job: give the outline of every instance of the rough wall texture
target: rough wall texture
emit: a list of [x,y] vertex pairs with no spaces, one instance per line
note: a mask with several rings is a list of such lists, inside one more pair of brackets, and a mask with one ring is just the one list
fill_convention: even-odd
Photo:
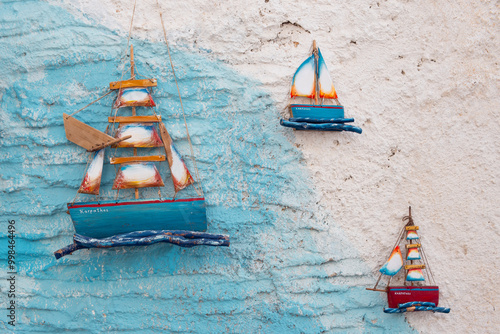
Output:
[[[6,219],[16,219],[18,230],[18,332],[156,332],[160,330],[187,332],[412,332],[495,332],[500,324],[495,312],[500,297],[493,288],[498,270],[498,240],[499,157],[498,12],[494,2],[372,1],[317,1],[313,3],[270,1],[161,2],[207,201],[210,231],[231,234],[232,242],[230,249],[208,248],[182,249],[167,245],[123,249],[82,251],[56,262],[51,252],[71,241],[72,225],[64,210],[79,185],[87,157],[83,151],[65,139],[61,113],[76,110],[105,92],[107,83],[121,77],[133,1],[83,1],[1,1],[0,5],[0,46],[1,192],[0,257],[6,259]],[[453,307],[450,314],[383,315],[384,296],[363,290],[374,283],[376,272],[389,252],[409,203],[413,208],[434,273],[442,289],[442,305]],[[279,116],[285,116],[289,79],[310,48],[312,38],[318,41],[346,110],[363,128],[364,134],[295,132],[279,127]],[[164,44],[155,1],[138,1],[133,38],[140,74],[158,78],[157,103],[182,153],[189,151]],[[102,129],[110,109],[111,96],[78,115],[80,119]],[[5,274],[1,271],[2,306],[7,302]],[[113,174],[112,167],[105,172],[104,188],[109,189]],[[3,313],[0,317],[2,330],[11,330]]]

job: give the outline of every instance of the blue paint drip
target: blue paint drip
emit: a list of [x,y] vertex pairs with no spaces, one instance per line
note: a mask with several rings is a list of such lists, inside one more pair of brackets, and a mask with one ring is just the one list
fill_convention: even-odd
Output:
[[[372,276],[342,234],[314,204],[314,193],[300,154],[287,139],[288,133],[279,126],[279,117],[273,101],[250,79],[205,56],[172,50],[205,193],[210,233],[231,234],[231,248],[182,248],[161,244],[139,247],[82,250],[57,262],[52,255],[53,250],[71,242],[74,231],[65,207],[73,198],[83,176],[87,157],[85,151],[65,139],[61,113],[76,110],[105,93],[108,83],[121,77],[119,61],[126,44],[124,38],[104,27],[79,21],[60,8],[41,1],[2,3],[0,13],[0,47],[3,57],[0,99],[1,190],[7,201],[0,208],[0,244],[6,245],[7,219],[15,219],[17,228],[18,312],[16,332],[31,333],[72,331],[82,333],[125,331],[146,333],[159,331],[206,332],[264,332],[268,333],[337,331],[342,332],[412,332],[402,317],[385,317],[381,310],[385,302],[381,296],[363,290],[372,283]],[[133,39],[139,73],[157,78],[160,83],[153,96],[181,155],[189,152],[175,87],[169,70],[165,66],[167,57],[165,45]],[[112,100],[109,96],[77,115],[78,119],[104,131]],[[114,170],[108,166],[103,172],[102,196],[110,197]],[[163,191],[165,197],[174,192],[172,185]],[[154,198],[157,191],[145,192],[140,194]],[[133,192],[120,191],[128,198],[133,198]],[[3,321],[1,331],[11,330]],[[6,252],[0,251],[1,260],[5,261]]]

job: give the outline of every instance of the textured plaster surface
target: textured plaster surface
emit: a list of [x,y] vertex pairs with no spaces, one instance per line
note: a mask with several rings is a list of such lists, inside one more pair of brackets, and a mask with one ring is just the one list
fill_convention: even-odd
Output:
[[[73,198],[87,160],[83,150],[65,140],[61,113],[78,109],[105,92],[106,83],[120,78],[133,1],[89,1],[0,2],[0,51],[1,185],[2,245],[6,245],[6,218],[15,218],[19,228],[18,332],[35,332],[172,331],[217,332],[412,332],[496,332],[500,324],[497,312],[500,296],[493,287],[498,276],[499,206],[499,136],[498,8],[494,2],[484,1],[316,1],[312,2],[282,1],[161,2],[207,200],[210,231],[231,234],[232,242],[230,249],[208,248],[182,249],[167,245],[138,248],[81,251],[56,263],[50,252],[71,242],[72,226],[63,206]],[[363,290],[375,282],[377,270],[389,253],[410,204],[435,277],[441,288],[442,305],[453,307],[450,315],[434,314],[383,315],[384,295]],[[360,135],[349,133],[296,132],[278,126],[280,116],[287,117],[289,83],[295,69],[307,55],[313,38],[318,41],[345,109],[365,131]],[[138,1],[133,36],[140,74],[154,76],[164,83],[155,91],[162,115],[169,117],[168,127],[183,153],[189,152],[162,37],[155,1]],[[79,119],[104,129],[111,97],[78,115]],[[114,172],[108,169],[103,177],[108,189]],[[7,301],[2,284],[2,304]]]

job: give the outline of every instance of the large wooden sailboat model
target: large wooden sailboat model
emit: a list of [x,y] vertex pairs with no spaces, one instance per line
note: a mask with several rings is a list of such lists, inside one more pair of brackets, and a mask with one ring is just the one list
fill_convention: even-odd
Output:
[[[200,245],[221,246],[229,246],[229,236],[206,233],[207,225],[205,202],[201,186],[197,187],[195,181],[175,147],[161,117],[155,110],[155,106],[151,93],[151,87],[157,87],[157,79],[136,80],[133,45],[130,50],[131,79],[122,81],[110,82],[110,92],[118,91],[106,131],[102,132],[78,120],[71,115],[63,114],[66,135],[68,140],[94,153],[78,193],[97,195],[95,201],[73,202],[67,205],[76,233],[72,244],[55,252],[55,257],[60,258],[79,249],[147,245],[159,242],[166,242],[185,247]],[[113,165],[120,165],[113,183],[113,189],[117,191],[115,199],[102,200],[98,197],[104,160],[104,151],[110,147],[119,152],[119,148],[133,148],[133,156],[111,157],[109,163]],[[168,162],[175,192],[173,198],[162,198],[160,189],[164,184],[156,164],[166,160]],[[158,198],[140,199],[139,188],[158,187]],[[189,186],[195,187],[198,197],[177,198],[177,193]],[[135,199],[119,199],[120,189],[134,189]],[[138,155],[138,150],[156,147],[163,152],[157,155]],[[136,107],[141,107],[153,113],[148,115],[137,115]],[[118,116],[118,111],[131,110],[131,116]],[[191,144],[186,122],[186,129],[190,146]],[[175,72],[172,64],[172,69],[175,79]],[[182,100],[179,93],[182,108]]]
[[[285,127],[289,127],[299,130],[340,131],[349,131],[361,134],[363,129],[345,123],[355,122],[353,118],[345,118],[344,113],[344,107],[339,103],[337,94],[325,62],[320,50],[316,45],[316,41],[313,41],[313,48],[312,53],[298,68],[293,77],[290,94],[292,98],[300,97],[311,99],[313,104],[293,104],[289,105],[291,118],[287,120],[281,119],[280,124]],[[325,101],[334,100],[336,105],[323,104],[324,99]]]
[[[391,254],[388,260],[379,271],[381,273],[374,287],[366,290],[386,292],[388,297],[388,308],[384,308],[384,313],[399,313],[421,311],[428,311],[446,313],[450,313],[450,308],[438,307],[439,297],[439,287],[436,285],[421,243],[418,233],[419,227],[414,224],[410,207],[408,216],[404,217],[402,221],[408,221],[401,231]],[[391,285],[391,280],[404,266],[405,280],[404,285]],[[376,289],[383,275],[389,276],[389,281],[385,289]],[[406,241],[405,247],[406,255],[404,259],[399,246],[402,240]],[[426,285],[426,276],[431,285]]]

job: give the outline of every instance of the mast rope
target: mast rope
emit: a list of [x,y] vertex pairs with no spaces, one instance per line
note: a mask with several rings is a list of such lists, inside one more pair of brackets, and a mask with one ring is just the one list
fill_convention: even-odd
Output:
[[185,114],[181,95],[175,72],[174,66],[172,60],[168,41],[166,31],[162,14],[161,7],[158,0],[155,0],[157,4],[163,31],[165,43],[166,43],[170,64],[177,89],[179,97],[182,112],[188,140],[190,148],[191,158],[195,171],[197,181],[200,183],[200,190],[193,182],[193,187],[194,187],[198,195],[204,196],[203,191],[202,183],[194,156],[194,151],[189,132]]
[[131,20],[129,30],[127,42],[127,46],[126,51],[127,52],[129,48],[130,42],[131,33],[133,25],[133,22],[135,14],[136,4],[137,0],[135,0],[134,3],[133,11]]
[[100,97],[92,102],[88,104],[84,107],[74,112],[67,117],[70,117],[76,114],[85,109],[96,102],[100,100],[111,93],[113,91],[109,90],[106,94]]

